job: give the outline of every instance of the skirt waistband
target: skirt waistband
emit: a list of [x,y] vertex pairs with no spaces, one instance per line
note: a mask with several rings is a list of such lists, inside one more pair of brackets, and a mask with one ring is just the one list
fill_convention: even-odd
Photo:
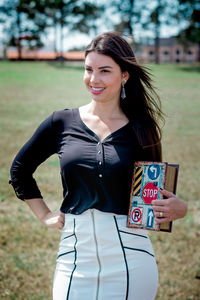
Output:
[[141,234],[145,236],[149,236],[146,230],[135,228],[130,228],[126,227],[127,219],[127,215],[121,215],[113,213],[107,212],[103,212],[93,208],[87,210],[82,213],[77,215],[69,213],[65,214],[65,223],[64,228],[68,224],[73,222],[74,220],[79,224],[83,223],[85,226],[85,223],[89,223],[93,220],[100,226],[104,224],[104,228],[107,223],[107,227],[112,226],[110,225],[114,223],[114,218],[119,226],[119,227],[123,228],[128,232],[138,234],[136,233]]
[[127,218],[127,216],[125,215],[121,215],[109,212],[105,212],[92,208],[93,209],[89,209],[80,214],[74,214],[66,213],[67,218],[76,219],[84,219],[82,220],[86,219],[93,214],[97,216],[97,214],[99,218],[110,218],[114,216]]

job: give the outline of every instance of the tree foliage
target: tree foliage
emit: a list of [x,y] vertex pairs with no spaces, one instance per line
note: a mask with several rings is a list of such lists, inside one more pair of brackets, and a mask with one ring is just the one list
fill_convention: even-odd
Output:
[[118,20],[117,22],[113,21],[114,25],[114,30],[118,31],[131,36],[132,36],[134,40],[134,36],[136,27],[136,23],[138,26],[141,22],[142,9],[143,7],[143,2],[136,0],[126,0],[122,1],[118,0],[113,0],[107,3],[107,8],[111,8],[111,11],[114,16],[118,16]]
[[181,31],[179,36],[181,40],[186,42],[188,40],[192,42],[200,44],[200,1],[198,0],[179,0],[179,14],[177,17],[179,20],[183,17],[185,21],[186,20],[188,25],[186,27],[183,31]]
[[[90,2],[92,1],[72,0],[58,0],[54,1],[50,0],[13,0],[15,1],[5,0],[0,8],[0,22],[6,24],[6,20],[9,20],[9,25],[5,25],[8,44],[18,47],[19,59],[21,56],[21,45],[25,43],[30,47],[38,47],[42,46],[41,38],[46,34],[49,28],[54,28],[55,36],[55,40],[57,40],[57,29],[59,26],[60,32],[61,53],[63,51],[64,29],[67,27],[69,31],[77,30],[84,33],[89,33],[90,30],[95,29],[95,20],[100,17],[104,7]],[[55,50],[56,48],[56,42],[55,44]]]
[[119,18],[119,22],[114,25],[114,29],[129,35],[133,36],[133,40],[137,29],[139,31],[143,34],[140,35],[141,40],[145,35],[145,31],[149,33],[146,34],[150,34],[152,41],[154,38],[155,52],[155,62],[159,64],[159,44],[161,28],[164,24],[166,27],[172,25],[174,21],[174,16],[177,11],[177,0],[147,0],[143,1],[137,0],[127,0],[123,1],[117,0],[110,1],[114,11],[118,14]]
[[[54,50],[58,53],[57,41],[59,41],[60,47],[60,54],[62,56],[64,39],[67,39],[67,34],[73,31],[78,31],[87,34],[91,32],[95,34],[98,32],[98,24],[107,18],[108,22],[105,22],[108,28],[110,23],[115,30],[131,36],[135,44],[136,36],[141,38],[145,36],[146,30],[154,38],[156,49],[156,61],[159,62],[159,41],[161,29],[163,25],[173,26],[175,21],[179,20],[179,25],[184,24],[184,30],[180,30],[179,36],[181,41],[186,44],[188,40],[200,44],[200,0],[147,0],[143,1],[137,0],[119,0],[101,1],[101,5],[97,5],[95,0],[12,0],[2,0],[2,4],[0,7],[0,23],[3,23],[4,38],[3,42],[5,46],[12,45],[18,48],[19,58],[21,55],[21,47],[26,45],[30,48],[38,47],[42,46],[43,37],[47,36],[50,29],[53,29],[54,35]],[[138,32],[143,33],[138,36]]]

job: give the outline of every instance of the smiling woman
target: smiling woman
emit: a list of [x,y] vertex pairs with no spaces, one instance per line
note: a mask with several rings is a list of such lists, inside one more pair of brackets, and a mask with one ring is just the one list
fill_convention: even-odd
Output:
[[[14,159],[11,169],[11,182],[18,198],[26,202],[41,222],[46,226],[61,229],[62,233],[59,248],[53,286],[53,300],[108,300],[153,300],[156,295],[158,279],[157,267],[152,246],[146,231],[141,229],[127,228],[126,223],[128,211],[134,162],[138,160],[161,160],[161,148],[160,143],[161,133],[158,121],[162,116],[159,99],[153,90],[149,76],[145,70],[137,64],[132,50],[127,42],[119,35],[115,33],[106,33],[96,37],[86,49],[84,82],[90,94],[91,99],[90,103],[79,108],[68,109],[57,111],[44,120],[30,139],[22,148]],[[54,153],[58,154],[60,160],[61,174],[63,189],[63,200],[59,211],[51,212],[43,198],[35,180],[33,174],[38,166]],[[187,210],[186,205],[174,195],[163,191],[168,200],[161,203],[154,201],[154,212],[159,223],[166,221],[183,217]],[[162,211],[162,218],[158,217]]]
[[[87,88],[92,94],[92,99],[103,102],[113,101],[119,105],[120,100],[121,86],[123,79],[125,83],[128,80],[129,76],[128,72],[122,72],[119,66],[111,57],[100,54],[92,52],[87,55],[85,62],[85,70],[84,81]],[[95,97],[96,94],[100,97]]]
[[[91,94],[92,100],[92,106],[98,109],[101,116],[95,113],[90,113],[90,109],[87,105],[79,109],[83,122],[90,128],[99,136],[100,140],[102,140],[108,135],[128,123],[128,119],[120,109],[120,97],[122,82],[126,83],[129,77],[128,71],[122,72],[119,65],[110,57],[105,55],[99,54],[95,52],[90,52],[87,56],[85,60],[85,69],[84,80],[86,87]],[[112,110],[112,114],[110,113]]]

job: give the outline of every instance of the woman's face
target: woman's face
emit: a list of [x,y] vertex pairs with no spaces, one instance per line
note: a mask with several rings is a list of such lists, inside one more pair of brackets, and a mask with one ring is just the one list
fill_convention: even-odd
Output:
[[85,67],[84,80],[86,87],[91,94],[93,100],[100,102],[116,101],[118,103],[120,99],[122,81],[128,79],[128,73],[126,72],[122,73],[120,67],[111,57],[93,52],[90,52],[87,56],[85,60]]

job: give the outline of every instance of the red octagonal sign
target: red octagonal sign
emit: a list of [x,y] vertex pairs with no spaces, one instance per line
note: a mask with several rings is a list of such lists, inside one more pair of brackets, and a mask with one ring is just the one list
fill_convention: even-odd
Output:
[[152,199],[153,200],[156,200],[158,195],[158,189],[154,184],[153,182],[150,182],[146,184],[143,189],[142,197],[146,204],[151,204]]

